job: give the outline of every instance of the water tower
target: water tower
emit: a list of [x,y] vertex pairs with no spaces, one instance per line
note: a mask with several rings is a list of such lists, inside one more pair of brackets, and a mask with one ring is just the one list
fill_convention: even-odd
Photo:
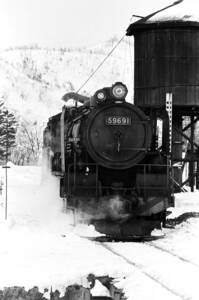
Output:
[[[134,36],[134,102],[147,113],[156,121],[164,118],[166,101],[170,94],[172,98],[172,122],[171,145],[171,157],[172,165],[176,166],[173,178],[174,184],[181,190],[188,184],[193,192],[195,186],[199,189],[199,112],[199,22],[192,20],[189,15],[189,20],[181,18],[169,16],[169,18],[158,18],[158,12],[131,24],[127,30],[127,36]],[[186,166],[188,171],[186,179],[183,174]],[[163,135],[169,134],[163,128]],[[156,20],[153,19],[156,14]]]

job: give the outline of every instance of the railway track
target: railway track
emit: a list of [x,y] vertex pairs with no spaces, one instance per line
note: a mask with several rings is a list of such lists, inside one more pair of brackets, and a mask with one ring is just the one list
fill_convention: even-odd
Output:
[[[88,239],[93,241],[113,254],[117,256],[129,265],[130,265],[140,272],[158,286],[160,287],[169,294],[167,299],[173,299],[192,300],[198,299],[198,292],[194,290],[197,286],[196,278],[199,276],[199,265],[177,254],[154,243],[154,241],[145,241],[140,243],[134,242],[112,243],[105,241]],[[155,263],[150,261],[150,258],[155,259]],[[130,255],[126,255],[127,251]],[[194,282],[191,281],[195,278]]]
[[173,256],[174,257],[175,257],[182,261],[182,262],[190,264],[198,268],[199,268],[199,264],[196,263],[179,255],[175,253],[170,250],[165,248],[158,245],[153,242],[145,242],[145,244],[156,249],[160,251],[165,252]]
[[[149,237],[144,239],[140,238],[134,239],[115,239],[111,237],[105,237],[101,236],[96,238],[87,238],[96,243],[118,257],[141,273],[158,286],[166,292],[168,293],[168,298],[163,298],[166,299],[198,300],[199,289],[197,279],[199,275],[199,264],[196,262],[185,257],[163,246],[157,241],[165,236],[160,236],[153,238]],[[160,298],[152,298],[156,300]],[[142,287],[142,282],[139,283]],[[148,286],[154,286],[152,284]]]
[[199,268],[199,264],[196,263],[179,255],[172,251],[154,243],[154,241],[163,238],[161,237],[150,237],[144,240],[140,238],[136,239],[135,238],[129,239],[123,239],[125,240],[119,239],[109,238],[102,236],[103,237],[93,238],[89,238],[90,240],[99,242],[103,243],[114,242],[141,242],[148,246],[152,247],[160,251],[165,252],[177,258],[183,262],[190,264],[198,268]]
[[148,278],[154,282],[169,293],[171,296],[175,296],[176,298],[174,299],[178,299],[187,300],[193,299],[192,295],[187,295],[174,288],[173,286],[169,286],[162,278],[161,280],[161,275],[155,274],[155,273],[148,270],[146,266],[143,265],[145,264],[140,263],[135,260],[130,259],[125,256],[118,251],[113,249],[110,245],[105,244],[101,244],[101,246],[105,248],[109,251],[113,253],[115,255],[121,258],[128,264],[133,266],[134,267]]

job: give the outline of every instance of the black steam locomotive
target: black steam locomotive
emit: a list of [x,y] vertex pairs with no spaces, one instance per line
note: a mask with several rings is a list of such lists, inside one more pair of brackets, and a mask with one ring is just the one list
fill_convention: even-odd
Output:
[[[188,183],[193,192],[195,185],[199,189],[199,150],[197,125],[199,121],[199,22],[192,20],[171,18],[160,21],[153,21],[153,16],[166,9],[178,4],[183,1],[175,1],[174,3],[131,24],[127,29],[126,36],[134,36],[134,105],[126,102],[127,88],[123,83],[117,82],[111,87],[106,87],[98,90],[91,99],[75,93],[68,93],[62,98],[66,101],[72,98],[77,102],[71,107],[64,106],[62,112],[50,119],[44,134],[44,146],[52,172],[60,177],[60,195],[67,200],[67,205],[87,213],[87,217],[95,226],[98,231],[113,236],[127,236],[149,235],[154,228],[159,227],[165,222],[167,208],[174,205],[173,191],[182,191]],[[184,178],[184,169],[188,169],[188,176]]]
[[171,167],[169,163],[169,122],[166,110],[161,112],[161,120],[159,115],[147,114],[137,106],[126,102],[127,88],[123,83],[117,82],[111,87],[106,87],[96,91],[91,99],[75,93],[68,93],[62,99],[67,102],[71,98],[75,99],[74,106],[64,106],[61,113],[50,118],[44,133],[44,148],[47,155],[51,170],[54,174],[60,177],[60,195],[67,200],[67,205],[85,213],[90,222],[94,224],[98,231],[110,236],[138,236],[149,235],[154,228],[159,228],[165,220],[167,207],[173,206],[173,190],[170,179],[171,173]]

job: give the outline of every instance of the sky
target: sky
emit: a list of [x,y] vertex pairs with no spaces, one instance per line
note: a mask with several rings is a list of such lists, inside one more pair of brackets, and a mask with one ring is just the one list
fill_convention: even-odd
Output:
[[116,35],[120,37],[124,34],[126,29],[130,23],[132,14],[144,15],[148,14],[173,2],[172,0],[90,0],[0,0],[0,49],[12,46],[18,46],[34,44],[44,47],[72,47],[93,46],[107,40]]

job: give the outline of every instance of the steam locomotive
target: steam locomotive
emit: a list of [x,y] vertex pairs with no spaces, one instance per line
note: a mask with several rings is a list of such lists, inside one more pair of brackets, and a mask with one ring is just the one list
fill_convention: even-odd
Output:
[[105,87],[96,91],[94,95],[90,98],[74,93],[68,93],[62,98],[66,102],[73,97],[75,101],[73,106],[64,105],[62,112],[50,118],[44,132],[44,150],[48,158],[52,173],[60,178],[60,196],[67,200],[67,206],[85,213],[89,222],[93,224],[98,231],[109,236],[120,236],[124,237],[149,235],[154,228],[160,228],[165,219],[167,208],[174,205],[173,189],[170,179],[172,170],[169,161],[169,122],[166,110],[161,112],[161,117],[142,110],[137,106],[127,102],[126,98],[128,91],[126,85],[121,82],[117,82],[110,87]]

